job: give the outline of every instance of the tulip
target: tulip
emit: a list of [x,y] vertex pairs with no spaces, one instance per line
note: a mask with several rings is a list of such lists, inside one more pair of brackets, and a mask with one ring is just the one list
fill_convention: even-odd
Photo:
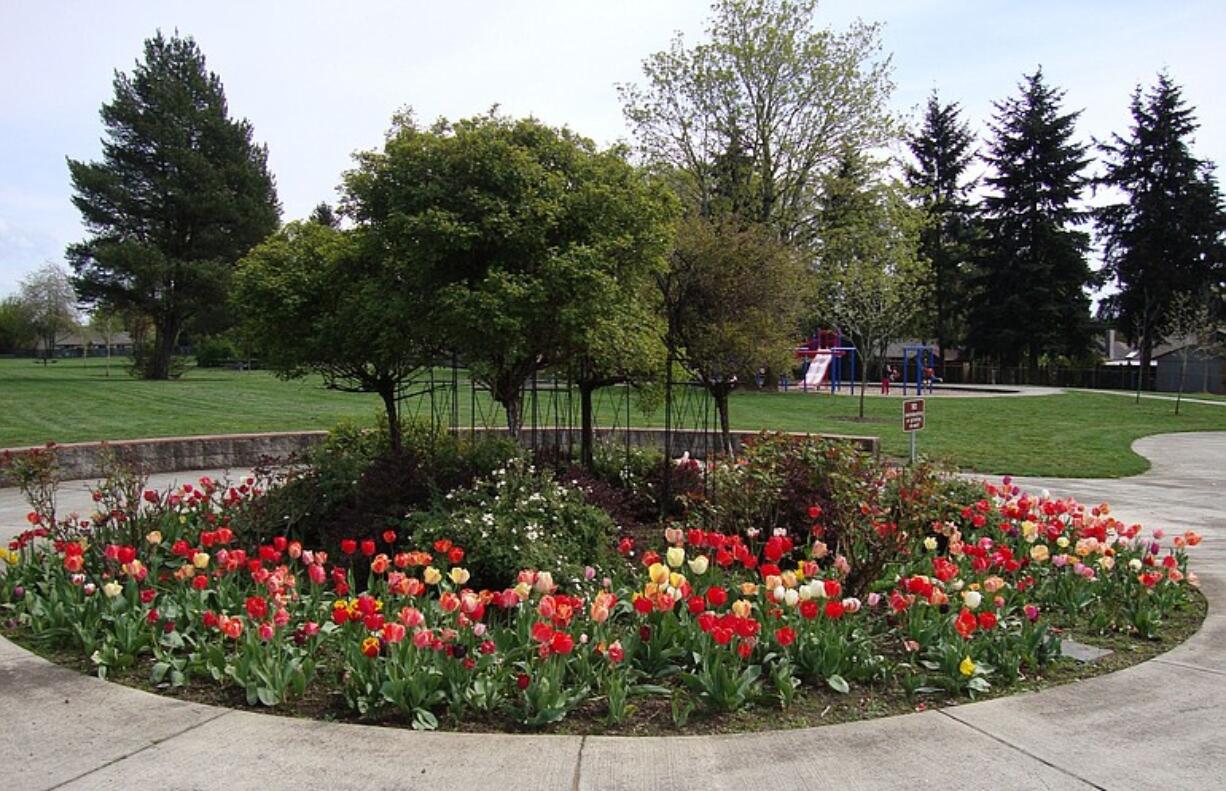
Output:
[[203,552],[197,552],[192,557],[193,566],[198,569],[204,569],[208,567],[210,560],[210,554]]
[[685,559],[685,551],[682,547],[674,546],[668,549],[666,553],[666,559],[669,566],[675,568],[681,566]]
[[437,585],[442,579],[442,574],[440,570],[433,566],[428,566],[423,573],[423,580],[428,585]]
[[449,573],[449,576],[454,585],[463,585],[470,579],[470,571],[458,566],[452,568]]
[[924,547],[929,551],[934,551],[938,548],[938,543],[935,537],[930,536],[924,539]]
[[705,574],[709,567],[709,558],[705,555],[700,555],[688,561],[688,565],[692,573],[699,577]]
[[973,610],[978,608],[982,601],[982,595],[977,591],[969,590],[962,593],[962,597],[964,602],[967,607]]
[[123,589],[119,583],[115,581],[111,581],[104,584],[102,587],[103,592],[107,598],[114,598],[120,595]]
[[150,532],[146,536],[146,541],[150,544],[156,545],[162,542],[162,535],[159,531],[155,530]]
[[969,677],[975,673],[976,665],[969,655],[963,659],[959,665],[959,670],[962,675]]
[[551,572],[546,571],[542,571],[537,574],[533,587],[538,593],[545,594],[552,593],[556,588]]
[[650,580],[657,585],[662,585],[667,582],[669,575],[668,569],[663,564],[657,563],[653,563],[648,569],[648,575]]

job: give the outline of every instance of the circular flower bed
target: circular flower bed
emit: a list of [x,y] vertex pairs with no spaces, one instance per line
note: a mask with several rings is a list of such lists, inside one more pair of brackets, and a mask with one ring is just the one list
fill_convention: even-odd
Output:
[[[475,557],[448,536],[414,546],[411,520],[366,537],[345,538],[329,553],[281,535],[250,546],[238,525],[261,493],[252,478],[231,486],[207,479],[166,492],[97,493],[99,511],[90,522],[31,513],[31,528],[0,552],[0,625],[26,644],[87,657],[100,676],[142,677],[168,691],[237,693],[249,705],[335,713],[338,707],[360,719],[435,727],[545,727],[574,715],[587,730],[624,728],[646,719],[663,729],[737,712],[746,728],[762,723],[757,713],[787,711],[800,699],[856,699],[861,711],[884,713],[948,698],[972,697],[1033,679],[1059,659],[1062,629],[1137,641],[1159,637],[1169,617],[1189,612],[1196,575],[1187,569],[1186,550],[1201,541],[1195,532],[1169,536],[1117,521],[1108,508],[1024,493],[1009,483],[980,485],[974,498],[953,508],[932,509],[932,475],[883,467],[855,478],[851,493],[827,493],[799,510],[803,524],[759,530],[704,529],[697,520],[667,524],[654,548],[625,536],[615,543],[623,558],[561,577],[556,568],[525,568],[498,588],[470,586]],[[753,486],[754,469],[743,462],[703,472],[744,492]],[[945,498],[968,494],[968,483],[939,483]]]

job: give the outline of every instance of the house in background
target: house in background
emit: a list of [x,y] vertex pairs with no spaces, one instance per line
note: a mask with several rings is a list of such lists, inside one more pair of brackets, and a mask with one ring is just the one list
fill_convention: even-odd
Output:
[[[100,335],[88,328],[84,328],[57,339],[52,357],[59,358],[79,358],[86,355],[90,357],[107,357],[107,347]],[[110,339],[110,353],[112,357],[131,355],[133,342],[130,335],[125,330],[113,334]],[[41,340],[34,349],[36,356],[42,356],[43,346]]]
[[1217,343],[1207,344],[1197,343],[1195,339],[1189,338],[1166,344],[1154,351],[1157,365],[1155,384],[1158,391],[1175,392],[1180,390],[1180,378],[1185,349],[1187,353],[1186,368],[1183,377],[1182,390],[1189,393],[1204,392],[1226,395],[1226,331],[1218,331]]

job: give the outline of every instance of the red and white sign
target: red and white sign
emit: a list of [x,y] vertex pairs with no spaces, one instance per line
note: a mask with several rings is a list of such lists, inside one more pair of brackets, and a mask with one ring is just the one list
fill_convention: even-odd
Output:
[[903,428],[904,432],[915,432],[923,429],[925,424],[925,402],[923,398],[917,399],[907,399],[903,401]]

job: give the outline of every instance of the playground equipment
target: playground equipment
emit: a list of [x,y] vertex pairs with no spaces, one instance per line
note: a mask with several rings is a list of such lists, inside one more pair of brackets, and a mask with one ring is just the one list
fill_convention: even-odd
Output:
[[806,359],[808,363],[800,383],[802,390],[819,390],[824,384],[828,384],[832,393],[837,393],[846,384],[854,394],[856,378],[857,351],[855,347],[843,345],[841,334],[836,331],[821,331],[795,350],[796,357]]
[[[903,394],[907,396],[909,386],[913,383],[916,395],[923,395],[926,386],[928,394],[933,393],[933,386],[935,378],[934,367],[935,354],[933,345],[908,345],[903,348],[902,366],[903,364],[902,378]],[[912,363],[914,367],[912,373]]]

